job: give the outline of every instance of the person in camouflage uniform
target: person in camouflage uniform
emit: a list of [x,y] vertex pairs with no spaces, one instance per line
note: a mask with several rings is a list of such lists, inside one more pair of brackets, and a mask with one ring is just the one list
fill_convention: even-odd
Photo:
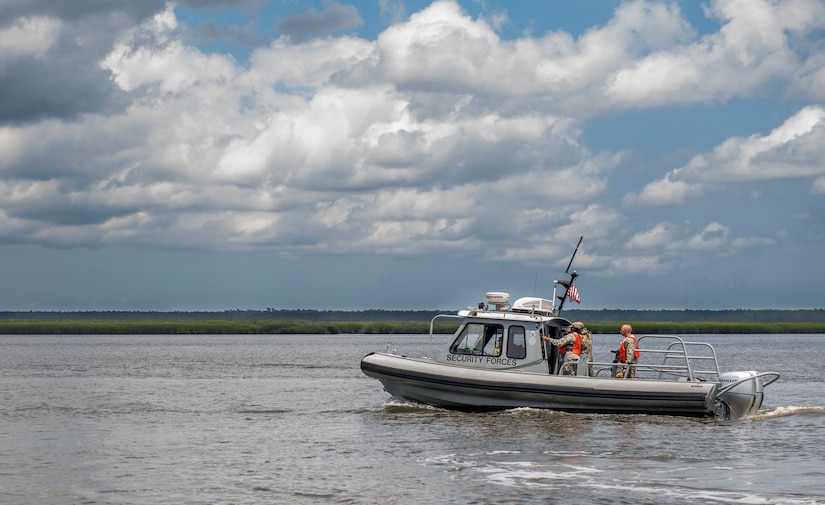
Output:
[[578,321],[572,324],[573,329],[579,333],[582,337],[582,354],[587,356],[588,360],[588,375],[592,377],[593,348],[592,332],[584,326],[583,322]]
[[577,364],[580,354],[583,354],[582,338],[571,325],[570,328],[562,328],[563,338],[555,339],[542,335],[542,339],[559,348],[559,354],[562,358],[563,362],[559,364],[559,369],[555,373],[560,373],[564,375],[577,375]]
[[639,355],[638,346],[636,337],[632,333],[632,327],[628,324],[624,324],[620,331],[624,338],[619,347],[617,354],[618,362],[628,366],[622,367],[620,372],[615,376],[618,378],[628,377],[629,378],[635,378],[635,364],[637,363]]

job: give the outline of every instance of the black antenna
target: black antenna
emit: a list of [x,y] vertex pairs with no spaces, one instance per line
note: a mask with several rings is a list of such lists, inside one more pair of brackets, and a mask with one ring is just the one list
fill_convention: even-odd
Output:
[[580,236],[580,238],[576,246],[569,262],[565,271],[565,273],[568,273],[576,254],[582,242],[584,236]]
[[581,236],[576,246],[569,262],[565,271],[565,272],[570,274],[570,279],[567,281],[555,281],[562,285],[566,288],[563,295],[556,297],[561,301],[557,310],[557,314],[560,314],[566,299],[571,286],[574,284],[575,279],[578,275],[575,270],[571,273],[568,272],[570,268],[577,252],[583,240],[583,236]]

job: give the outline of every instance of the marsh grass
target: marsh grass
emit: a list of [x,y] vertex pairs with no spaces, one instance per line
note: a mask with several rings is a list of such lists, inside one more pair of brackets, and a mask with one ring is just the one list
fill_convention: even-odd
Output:
[[602,334],[618,333],[622,324],[629,323],[633,326],[633,333],[637,335],[646,334],[781,334],[785,333],[792,334],[807,333],[805,334],[825,333],[825,323],[819,322],[677,322],[621,321],[609,322],[599,321],[585,324],[591,332]]
[[[169,334],[428,334],[430,322],[404,321],[344,321],[340,322],[295,320],[238,321],[217,320],[195,321],[91,321],[0,321],[0,334],[13,335],[43,335],[154,334],[158,335]],[[635,334],[744,334],[825,333],[825,323],[817,322],[638,322],[631,321],[599,322],[589,323],[585,321],[586,326],[594,333],[605,334],[618,333],[619,327],[625,322],[631,323]],[[451,334],[459,326],[456,321],[435,324],[434,333]]]
[[[376,321],[356,322],[352,321],[338,322],[294,320],[240,321],[208,320],[210,321],[0,321],[0,334],[13,335],[51,335],[172,334],[425,334],[429,332],[429,322],[410,322]],[[452,333],[457,327],[457,323],[440,323],[435,325],[435,333]]]

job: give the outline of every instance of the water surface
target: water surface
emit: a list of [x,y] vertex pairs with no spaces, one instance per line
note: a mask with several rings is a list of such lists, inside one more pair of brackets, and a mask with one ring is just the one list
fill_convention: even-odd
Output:
[[[427,336],[268,336],[0,336],[0,504],[259,504],[282,503],[425,504],[435,503],[776,504],[825,504],[825,390],[821,375],[825,346],[825,335],[733,335],[701,337],[715,345],[722,370],[777,370],[783,377],[767,388],[766,401],[758,418],[732,422],[652,416],[586,415],[524,409],[484,414],[454,412],[395,401],[358,369],[363,354],[390,346],[411,355],[428,354]],[[621,337],[598,335],[594,339],[597,358],[606,359]]]

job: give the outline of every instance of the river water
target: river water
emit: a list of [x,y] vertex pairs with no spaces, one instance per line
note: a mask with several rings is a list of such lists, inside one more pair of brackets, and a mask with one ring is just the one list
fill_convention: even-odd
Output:
[[[722,370],[777,370],[783,377],[766,389],[766,399],[759,417],[733,422],[651,416],[587,415],[523,409],[492,413],[462,413],[403,403],[390,398],[378,382],[361,374],[358,361],[366,353],[391,346],[408,355],[427,355],[428,336],[341,335],[321,336],[0,336],[0,504],[322,504],[488,504],[531,503],[564,504],[825,504],[825,335],[734,335],[690,337],[714,344]],[[596,359],[606,359],[621,338],[617,335],[595,335]]]

